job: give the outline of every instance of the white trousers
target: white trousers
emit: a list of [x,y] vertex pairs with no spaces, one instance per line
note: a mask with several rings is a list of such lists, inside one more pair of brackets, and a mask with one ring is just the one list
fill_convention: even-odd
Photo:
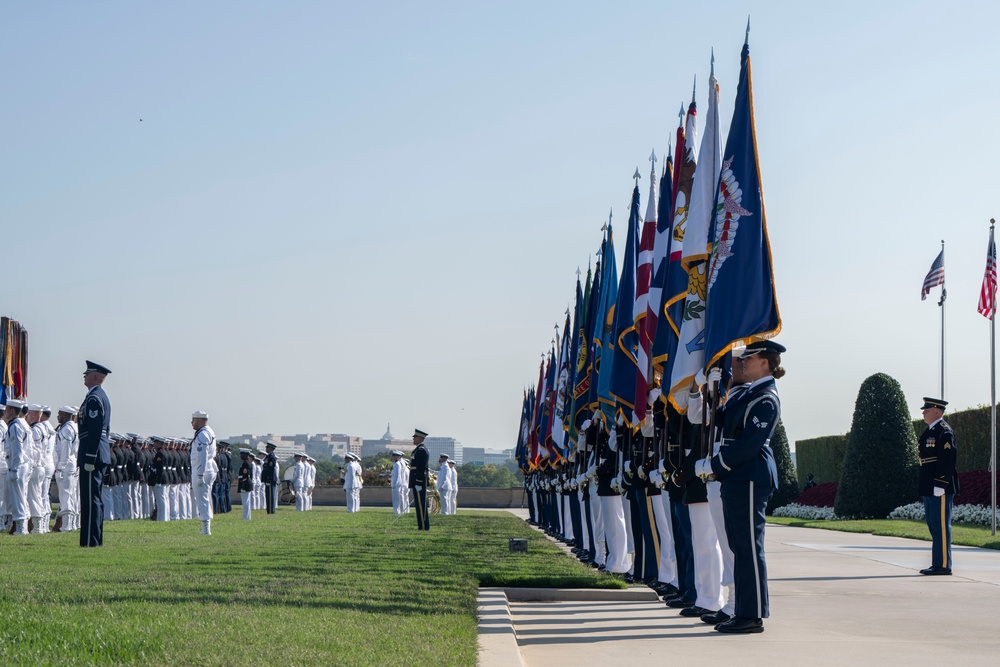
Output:
[[661,493],[659,505],[654,501],[653,505],[660,541],[660,560],[658,574],[658,580],[675,586],[679,583],[676,559],[676,551],[672,531],[672,525],[669,494],[665,491]]
[[624,573],[628,571],[629,567],[627,548],[628,544],[623,500],[621,495],[616,494],[611,496],[600,496],[601,512],[603,518],[607,550],[606,571],[614,573]]
[[439,488],[438,492],[440,504],[440,514],[443,516],[451,514],[449,497],[449,490],[446,488]]
[[605,528],[600,498],[595,491],[591,498],[590,506],[591,512],[591,517],[594,533],[594,542],[596,546],[595,560],[599,565],[605,564],[606,558],[606,543]]
[[212,488],[217,475],[216,471],[208,470],[201,476],[194,475],[192,481],[192,490],[197,502],[198,519],[202,521],[210,521],[213,517],[213,509],[211,493]]
[[586,507],[583,500],[584,492],[578,488],[577,493],[577,498],[581,512],[581,527],[582,533],[579,537],[577,545],[579,548],[589,547],[590,541],[587,518],[585,514],[586,510]]
[[458,490],[454,489],[449,492],[449,506],[451,514],[455,514],[457,510],[457,496]]
[[240,492],[243,520],[247,521],[251,521],[251,509],[250,500],[251,492],[242,491],[244,492]]
[[403,513],[403,509],[405,501],[404,487],[400,486],[392,486],[392,501],[393,513],[397,515]]
[[[7,475],[7,490],[8,512],[14,521],[22,521],[28,518],[28,504],[27,500],[28,478],[21,469],[14,471],[9,471]],[[21,468],[28,470],[23,464]]]
[[[626,550],[628,554],[634,554],[635,550],[634,542],[634,538],[632,530],[631,511],[631,503],[628,498],[622,496],[622,504],[627,543]],[[639,538],[641,541],[642,537],[640,534]]]
[[313,487],[307,487],[305,500],[306,504],[306,510],[311,510],[313,505],[312,498],[313,491]]
[[560,494],[563,500],[560,504],[560,514],[562,519],[563,535],[565,540],[573,540],[576,538],[571,518],[570,501],[570,497]]
[[45,502],[43,495],[43,487],[45,480],[45,469],[41,466],[34,466],[31,470],[31,474],[28,489],[28,501],[30,516],[35,517],[41,517],[46,516],[47,521]]
[[[63,522],[64,530],[66,527],[67,517],[74,517],[79,514],[79,481],[78,474],[72,474],[60,473],[56,480],[60,508],[59,515],[64,517]],[[75,468],[73,473],[76,473]]]
[[50,493],[55,469],[53,463],[47,463],[44,467],[44,478],[42,486],[42,496],[45,512],[44,516],[50,517],[52,512],[51,501],[51,493]]
[[168,484],[168,492],[170,515],[170,520],[175,521],[180,519],[180,509],[179,488],[179,484]]
[[722,558],[714,523],[712,519],[709,504],[705,502],[688,505],[692,528],[692,545],[697,593],[695,605],[713,611],[720,610],[724,603],[722,592]]
[[401,497],[401,507],[403,513],[409,513],[411,504],[410,503],[410,491],[407,485],[402,486],[400,491]]
[[104,520],[109,521],[117,519],[116,512],[115,501],[113,492],[115,487],[111,487],[104,485],[101,490],[101,497],[104,508]]
[[350,489],[345,489],[347,505],[347,512],[358,512],[360,508],[360,496],[361,488],[352,488]]
[[152,486],[154,501],[156,508],[156,520],[164,522],[171,520],[170,493],[170,486],[162,484]]
[[725,525],[724,513],[721,495],[721,483],[717,481],[707,483],[709,506],[716,531],[722,557],[722,586],[726,588],[726,602],[722,610],[731,616],[735,613],[734,557],[733,553],[729,546]]
[[[305,511],[305,495],[303,486],[300,484],[295,484],[294,487],[295,493],[296,511]],[[348,504],[350,501],[350,495],[348,492]]]

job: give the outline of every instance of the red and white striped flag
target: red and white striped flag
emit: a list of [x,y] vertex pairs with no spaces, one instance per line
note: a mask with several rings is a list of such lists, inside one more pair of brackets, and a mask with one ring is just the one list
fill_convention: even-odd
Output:
[[980,294],[978,308],[978,312],[988,319],[992,320],[995,314],[996,310],[997,273],[996,264],[996,248],[994,238],[993,226],[991,226],[985,272]]
[[944,250],[942,246],[942,249],[934,261],[929,271],[924,280],[920,299],[925,300],[931,289],[932,288],[939,285],[943,286],[945,281],[944,266]]

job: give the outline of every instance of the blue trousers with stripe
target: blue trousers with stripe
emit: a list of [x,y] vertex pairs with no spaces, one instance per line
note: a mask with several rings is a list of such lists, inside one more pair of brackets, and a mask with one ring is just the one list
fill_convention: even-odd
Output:
[[721,487],[721,494],[727,538],[734,557],[735,615],[742,618],[761,619],[769,617],[769,606],[764,544],[765,513],[767,502],[773,492],[771,484],[756,484],[751,481],[724,481]]
[[99,467],[89,473],[81,466],[79,479],[80,495],[80,547],[91,547],[102,546],[103,538],[104,505],[102,499],[104,468]]
[[953,494],[947,494],[940,496],[924,496],[925,517],[932,539],[932,566],[941,567],[950,569],[952,565],[951,533],[952,533],[951,525]]

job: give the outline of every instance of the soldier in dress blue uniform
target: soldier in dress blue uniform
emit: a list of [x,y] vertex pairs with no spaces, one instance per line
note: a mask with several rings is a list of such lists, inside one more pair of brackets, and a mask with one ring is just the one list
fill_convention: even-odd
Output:
[[947,402],[941,399],[925,397],[921,410],[927,427],[920,437],[918,447],[920,465],[918,490],[923,499],[927,524],[932,537],[932,566],[919,572],[924,575],[952,575],[951,540],[951,518],[953,497],[959,490],[959,482],[956,470],[957,444],[952,428],[942,419]]
[[746,390],[724,405],[717,417],[717,424],[721,421],[722,439],[719,453],[697,464],[696,473],[700,476],[714,475],[720,482],[727,537],[734,557],[735,616],[714,627],[724,633],[763,633],[763,619],[769,616],[766,563],[764,553],[765,506],[777,485],[777,473],[770,440],[780,415],[780,403],[774,381],[786,373],[780,366],[780,355],[786,348],[772,340],[752,342],[733,358],[733,383],[750,383]]
[[81,522],[80,547],[94,547],[103,545],[103,530],[104,508],[101,496],[104,475],[110,463],[110,434],[111,404],[102,386],[110,370],[104,366],[88,360],[86,369],[83,374],[84,384],[89,390],[81,407],[78,419],[79,427],[79,451],[77,459],[80,470],[80,490]]
[[274,453],[276,445],[268,441],[265,446],[266,454],[261,472],[261,481],[264,485],[264,490],[266,510],[266,514],[275,514],[278,499],[277,494],[278,479],[277,466],[277,458]]
[[428,466],[429,454],[423,443],[428,433],[416,428],[413,435],[413,442],[415,446],[412,456],[413,465],[409,480],[409,485],[414,491],[414,497],[418,530],[429,530],[429,520],[427,512],[427,488],[429,480]]

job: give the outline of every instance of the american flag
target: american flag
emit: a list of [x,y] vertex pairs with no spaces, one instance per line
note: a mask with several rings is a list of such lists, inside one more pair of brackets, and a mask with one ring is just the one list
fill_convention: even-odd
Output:
[[996,265],[996,247],[994,239],[993,227],[991,226],[985,272],[981,289],[978,307],[978,312],[988,319],[992,320],[996,311],[997,272]]
[[923,282],[921,298],[924,301],[932,288],[939,285],[944,285],[945,276],[944,271],[944,251],[942,247],[941,253],[937,256]]

